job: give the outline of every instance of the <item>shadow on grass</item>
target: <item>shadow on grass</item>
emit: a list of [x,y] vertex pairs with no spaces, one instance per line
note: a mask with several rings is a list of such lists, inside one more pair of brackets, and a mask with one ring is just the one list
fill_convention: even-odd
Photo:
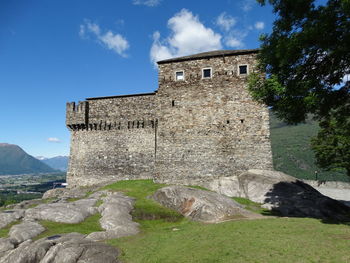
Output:
[[350,225],[350,208],[341,202],[325,196],[309,185],[300,181],[293,182],[282,182],[275,184],[273,188],[266,195],[265,203],[272,204],[275,208],[271,211],[276,216],[303,217],[320,219],[323,223],[332,224],[341,224]]

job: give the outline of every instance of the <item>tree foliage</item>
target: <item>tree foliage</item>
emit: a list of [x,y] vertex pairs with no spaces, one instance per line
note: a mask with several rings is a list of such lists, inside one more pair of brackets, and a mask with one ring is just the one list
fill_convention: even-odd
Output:
[[327,170],[331,170],[345,168],[349,177],[350,175],[350,119],[346,117],[345,111],[350,111],[350,105],[348,104],[341,107],[337,110],[331,113],[330,116],[322,120],[319,124],[321,128],[317,136],[312,139],[311,144],[312,149],[315,151],[316,155],[317,164],[318,166]]
[[[349,87],[343,79],[350,71],[350,0],[329,0],[326,5],[316,5],[314,0],[268,0],[277,16],[274,23],[273,32],[269,35],[261,35],[262,46],[259,56],[260,68],[267,73],[268,79],[257,81],[258,76],[250,77],[250,89],[254,97],[269,105],[278,117],[291,124],[295,124],[304,121],[308,113],[313,113],[318,119],[328,115],[333,109],[350,101]],[[257,0],[264,6],[266,0]]]
[[256,73],[249,76],[249,88],[253,98],[268,105],[279,118],[290,124],[296,124],[304,121],[310,112],[320,123],[320,132],[312,141],[312,146],[319,166],[326,169],[341,168],[347,169],[349,176],[350,158],[349,152],[350,132],[350,5],[350,0],[329,0],[324,4],[314,0],[256,0],[262,5],[271,4],[277,16],[273,26],[272,34],[261,36],[262,46],[258,56],[260,70],[266,73],[266,79]]

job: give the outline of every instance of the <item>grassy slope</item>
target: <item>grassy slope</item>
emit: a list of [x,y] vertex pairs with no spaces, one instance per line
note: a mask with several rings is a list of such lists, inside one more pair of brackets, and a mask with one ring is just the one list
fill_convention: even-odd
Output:
[[[138,180],[134,181],[121,181],[105,187],[105,189],[120,191],[136,199],[133,217],[140,225],[141,233],[137,235],[108,241],[111,244],[121,249],[121,260],[126,263],[139,262],[163,263],[174,262],[266,262],[350,262],[349,248],[350,244],[350,226],[345,224],[326,224],[314,219],[296,218],[281,218],[267,217],[267,219],[253,220],[240,220],[227,222],[219,224],[207,224],[192,222],[175,212],[161,206],[147,197],[165,185],[154,184],[151,180]],[[50,222],[41,222],[48,230],[37,238],[63,233],[78,232],[86,234],[96,231],[101,231],[98,221],[101,215],[97,214],[88,218],[80,224],[62,224]],[[252,209],[264,213],[264,209],[259,210],[257,204],[245,199],[237,198],[236,201],[248,205]],[[0,237],[7,236],[9,228],[0,231]]]
[[318,171],[318,180],[341,181],[349,181],[350,179],[344,172],[325,172],[314,164],[315,160],[314,154],[310,146],[310,139],[317,134],[319,128],[317,122],[313,121],[310,119],[304,124],[300,124],[296,126],[289,126],[281,122],[271,113],[270,118],[271,144],[272,146],[273,160],[275,169],[296,177],[304,179],[315,179],[315,171]]
[[[139,235],[112,240],[107,242],[122,249],[122,262],[247,262],[345,262],[350,261],[348,250],[350,243],[350,226],[340,224],[336,225],[325,224],[316,219],[288,218],[275,218],[271,217],[261,220],[240,220],[217,224],[206,224],[190,221],[180,216],[174,216],[173,212],[161,207],[146,197],[162,186],[155,184],[148,180],[118,182],[106,188],[117,190],[122,190],[127,194],[137,198],[134,215],[140,215],[140,209],[145,214],[151,211],[157,215],[162,215],[162,217],[156,216],[157,220],[137,219],[141,226],[142,231]],[[252,202],[236,199],[252,206]]]

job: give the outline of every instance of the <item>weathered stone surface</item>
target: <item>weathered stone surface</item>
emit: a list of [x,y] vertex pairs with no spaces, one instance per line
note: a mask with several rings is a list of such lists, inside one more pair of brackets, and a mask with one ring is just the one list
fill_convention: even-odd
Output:
[[100,220],[101,227],[107,231],[101,232],[95,232],[88,235],[88,238],[95,240],[103,240],[138,234],[139,230],[138,228],[139,224],[132,221],[132,217],[129,213],[133,210],[134,199],[126,196],[120,193],[108,193],[108,196],[102,198],[103,203],[98,209],[102,216]]
[[6,226],[12,222],[13,222],[20,219],[24,216],[24,210],[18,209],[16,210],[6,210],[0,213],[0,228],[2,228]]
[[223,178],[204,185],[210,189],[230,196],[235,196],[247,198],[255,202],[263,203],[266,208],[278,210],[283,216],[311,217],[325,219],[344,220],[349,220],[348,215],[350,215],[350,208],[342,203],[323,195],[309,185],[281,172],[265,170],[256,170],[252,169],[236,177],[228,178]]
[[[8,251],[14,249],[15,245],[14,244],[10,239],[6,238],[0,238],[0,252],[1,253]],[[1,256],[1,254],[0,254],[0,258]]]
[[193,220],[209,223],[215,223],[231,219],[246,218],[260,218],[261,216],[246,210],[239,204],[230,198],[213,192],[190,188],[182,186],[169,186],[157,190],[153,196],[156,201],[164,206],[175,210],[187,217]]
[[22,209],[26,209],[42,203],[42,199],[33,199],[31,200],[26,200],[19,203],[13,204],[6,206],[6,208],[14,210]]
[[22,242],[35,237],[41,233],[45,231],[45,228],[37,222],[27,221],[22,222],[22,223],[12,226],[9,232],[9,237],[17,243],[22,243]]
[[66,235],[40,239],[34,242],[29,240],[22,243],[15,249],[8,252],[0,259],[0,263],[47,263],[111,263],[119,262],[117,259],[118,253],[117,249],[106,244],[93,242],[90,240],[85,239],[85,236],[77,233],[71,233]]
[[90,198],[88,199],[83,199],[73,202],[62,202],[47,204],[42,204],[34,208],[27,209],[25,213],[25,218],[31,220],[47,220],[56,222],[67,223],[79,223],[83,221],[87,217],[97,212],[97,208],[94,206],[97,200],[97,199]]
[[[177,184],[194,184],[240,173],[250,168],[272,169],[272,160],[269,136],[269,113],[265,106],[252,100],[247,89],[247,74],[239,74],[239,65],[247,65],[248,72],[256,71],[256,61],[257,49],[237,52],[224,52],[225,54],[213,56],[201,55],[188,60],[174,61],[159,64],[159,90],[155,93],[138,95],[97,98],[91,98],[76,105],[72,103],[67,104],[66,124],[71,132],[71,143],[70,162],[67,180],[70,186],[100,184],[120,180],[153,178],[158,182]],[[212,68],[212,78],[202,78],[202,68]],[[177,71],[184,71],[184,79],[178,82],[174,78]]]

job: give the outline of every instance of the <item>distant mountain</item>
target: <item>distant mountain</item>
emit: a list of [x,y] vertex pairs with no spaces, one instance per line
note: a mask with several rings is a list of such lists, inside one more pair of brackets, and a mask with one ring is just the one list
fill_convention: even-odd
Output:
[[22,149],[19,146],[5,143],[0,143],[0,175],[10,175],[27,174],[44,173],[56,172],[58,171],[50,167],[46,164],[28,154]]
[[68,156],[58,156],[50,158],[48,158],[41,156],[35,157],[40,160],[52,168],[63,171],[67,171],[69,158]]

